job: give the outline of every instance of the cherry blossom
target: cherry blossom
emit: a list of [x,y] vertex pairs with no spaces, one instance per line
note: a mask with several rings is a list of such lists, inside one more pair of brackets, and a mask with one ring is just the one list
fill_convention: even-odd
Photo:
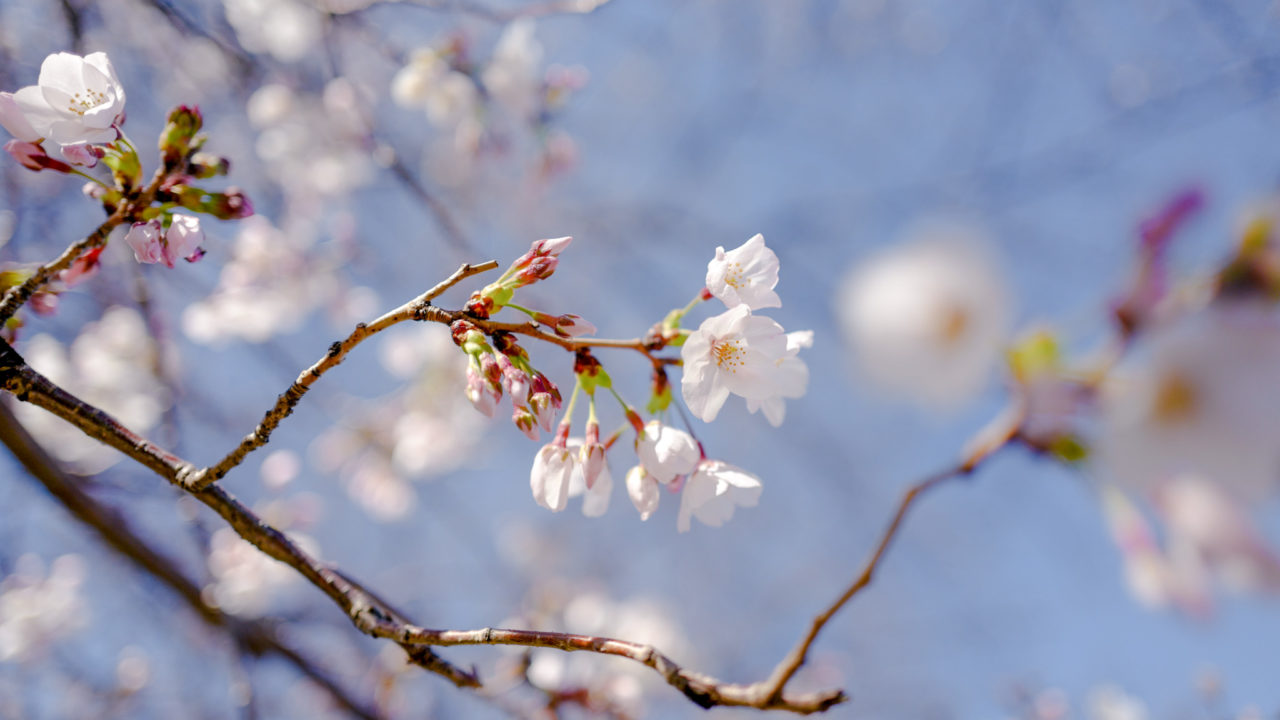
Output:
[[134,223],[126,235],[124,239],[133,251],[137,262],[145,264],[157,263],[163,260],[164,250],[162,242],[163,230],[158,219],[145,222]]
[[779,427],[785,418],[785,399],[802,397],[807,389],[809,374],[807,364],[798,357],[799,350],[812,347],[814,334],[812,330],[787,333],[786,357],[778,361],[778,371],[773,395],[762,398],[746,398],[747,409],[753,413],[760,409],[772,426]]
[[724,313],[707,319],[687,339],[682,348],[683,369],[682,388],[685,400],[691,411],[705,422],[713,421],[731,392],[750,400],[762,401],[776,396],[783,391],[780,363],[787,357],[787,339],[783,328],[770,318],[752,315],[747,305],[737,305]]
[[636,444],[636,452],[645,476],[659,483],[666,484],[671,482],[678,476],[685,475],[693,471],[701,458],[701,451],[696,440],[686,432],[665,424],[655,419],[646,424]]
[[118,126],[124,119],[125,93],[106,54],[99,52],[82,57],[68,53],[50,54],[42,64],[37,85],[22,88],[11,96],[26,125],[14,120],[11,111],[0,110],[6,121],[5,126],[12,134],[33,132],[39,137],[63,145],[78,143],[102,144],[112,142],[119,137]]
[[5,92],[0,92],[0,127],[2,127],[19,142],[34,144],[41,141],[41,136],[33,127],[15,101],[13,93]]
[[636,465],[628,471],[625,480],[627,491],[629,496],[640,515],[642,521],[647,520],[657,508],[660,500],[660,494],[658,481],[646,471],[642,465]]
[[172,216],[172,222],[164,235],[163,261],[168,267],[173,268],[177,259],[181,258],[191,262],[198,260],[203,254],[199,247],[205,238],[197,217],[188,215],[176,215]]
[[552,442],[542,447],[535,457],[530,478],[531,487],[535,501],[540,505],[555,512],[563,510],[567,503],[572,476],[578,469],[577,454],[567,448],[569,425],[563,422],[557,430],[557,434]]
[[678,532],[687,532],[691,525],[691,518],[696,517],[704,524],[714,527],[720,527],[731,518],[736,506],[751,507],[756,505],[762,490],[762,485],[757,477],[741,469],[718,460],[703,460],[684,485],[677,522]]
[[773,289],[778,282],[779,262],[775,253],[767,247],[761,234],[756,234],[740,247],[726,252],[723,247],[717,247],[715,257],[708,265],[706,284],[711,293],[729,307],[744,304],[752,310],[781,306],[781,300]]
[[446,129],[454,128],[478,112],[480,97],[474,82],[470,77],[451,68],[438,52],[430,49],[422,49],[413,53],[408,64],[400,70],[392,80],[391,93],[394,102],[404,107],[423,107],[429,120],[435,126]]
[[[570,482],[568,494],[570,498],[581,496],[583,500],[582,509],[583,515],[587,517],[599,517],[606,513],[611,499],[613,479],[604,456],[603,446],[596,445],[599,449],[597,462],[595,453],[587,452],[592,446],[581,438],[570,438],[567,444],[568,450],[579,458],[574,467]],[[589,473],[593,464],[599,466],[594,469],[594,477],[590,477]]]
[[844,282],[837,299],[837,312],[860,367],[870,380],[927,406],[947,408],[962,404],[985,386],[998,360],[1010,318],[1008,292],[984,244],[974,233],[957,228],[928,229],[906,244],[888,250],[854,270]]

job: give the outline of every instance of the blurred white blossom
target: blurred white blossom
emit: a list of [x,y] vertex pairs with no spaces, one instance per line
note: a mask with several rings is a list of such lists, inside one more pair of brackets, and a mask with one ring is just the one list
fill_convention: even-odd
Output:
[[240,43],[248,51],[258,53],[269,53],[279,60],[289,62],[301,60],[319,40],[323,32],[322,17],[315,7],[298,0],[223,0],[227,21],[235,30]]
[[[36,335],[18,348],[31,366],[83,400],[107,412],[133,431],[144,435],[157,424],[171,401],[168,391],[155,375],[157,349],[143,318],[132,308],[114,306],[107,309],[98,321],[86,324],[68,349],[50,335]],[[122,456],[119,452],[85,435],[80,430],[42,409],[26,403],[14,403],[14,412],[28,430],[57,458],[82,474],[97,473],[118,462]]]
[[1234,497],[1254,500],[1274,490],[1280,470],[1280,318],[1270,306],[1248,301],[1216,305],[1150,326],[1139,339],[1129,359],[1114,372],[1103,392],[1096,458],[1100,468],[1113,481],[1146,493],[1155,493],[1163,482],[1189,473],[1213,481]]
[[222,268],[218,285],[210,295],[188,306],[183,315],[183,328],[187,336],[198,342],[211,343],[230,338],[240,338],[254,342],[262,342],[277,334],[294,330],[318,306],[339,294],[341,285],[331,266],[335,261],[326,259],[307,232],[282,232],[260,215],[239,221],[239,230],[232,248],[232,257]]
[[849,273],[837,296],[837,313],[858,364],[870,380],[927,406],[947,408],[963,404],[986,385],[999,358],[1010,319],[1010,300],[1003,278],[983,241],[975,234],[957,227],[946,226],[924,230],[904,244],[888,249]]
[[[233,529],[224,527],[215,531],[210,539],[210,551],[207,561],[212,581],[205,589],[206,599],[226,612],[243,617],[258,617],[276,608],[284,596],[282,590],[300,583],[300,577],[294,569],[270,557],[237,535]],[[300,533],[290,533],[290,538],[305,551],[314,556],[318,555],[318,547],[314,540]]]
[[81,588],[85,574],[85,564],[81,556],[68,554],[55,559],[46,576],[42,560],[33,555],[24,555],[18,558],[14,572],[0,580],[0,662],[19,660],[44,649],[53,642],[77,631],[87,625],[86,609]]

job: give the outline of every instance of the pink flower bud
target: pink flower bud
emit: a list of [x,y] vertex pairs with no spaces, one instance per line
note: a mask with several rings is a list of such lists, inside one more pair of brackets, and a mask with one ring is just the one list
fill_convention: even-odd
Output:
[[98,161],[104,154],[103,149],[82,142],[62,146],[61,151],[63,156],[70,164],[87,168],[91,168],[97,165]]
[[17,140],[11,140],[2,147],[16,160],[26,168],[35,171],[47,169],[68,174],[72,169],[65,163],[51,158],[39,144]]
[[521,405],[515,405],[514,407],[512,419],[515,425],[527,436],[533,441],[537,441],[540,436],[536,419],[528,407]]
[[145,264],[151,264],[163,261],[162,230],[159,220],[152,220],[147,222],[134,223],[125,237],[125,241],[134,252],[136,261]]
[[584,335],[594,334],[597,330],[595,326],[581,317],[575,314],[566,314],[556,317],[554,325],[554,330],[556,334],[564,337],[576,337]]
[[81,280],[93,274],[100,267],[100,257],[105,247],[97,247],[83,254],[74,261],[70,267],[62,271],[59,275],[59,280],[68,287],[72,287]]
[[530,252],[536,255],[541,255],[558,256],[572,241],[573,237],[567,236],[559,238],[538,240],[533,244]]
[[199,220],[196,216],[182,215],[174,215],[169,229],[165,232],[162,259],[168,267],[173,268],[177,259],[182,258],[194,262],[202,256],[199,246],[204,239],[204,234],[200,227]]
[[488,417],[492,417],[500,396],[493,393],[487,382],[481,375],[475,364],[469,364],[467,369],[465,394],[468,399],[478,411]]

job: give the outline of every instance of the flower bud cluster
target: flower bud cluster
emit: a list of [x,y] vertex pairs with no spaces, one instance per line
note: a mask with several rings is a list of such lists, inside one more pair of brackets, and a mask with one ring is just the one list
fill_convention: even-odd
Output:
[[557,387],[546,376],[531,365],[526,352],[508,332],[494,333],[492,346],[482,331],[468,320],[457,320],[451,326],[452,339],[469,357],[466,385],[466,395],[476,409],[487,416],[492,416],[505,391],[512,399],[514,425],[533,440],[539,439],[539,428],[549,432],[557,410],[561,407],[561,396]]

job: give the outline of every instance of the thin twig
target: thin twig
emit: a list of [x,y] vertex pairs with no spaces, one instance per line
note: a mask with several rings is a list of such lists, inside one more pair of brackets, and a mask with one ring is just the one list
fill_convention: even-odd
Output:
[[415,319],[430,302],[451,287],[466,278],[496,268],[497,261],[489,261],[473,265],[464,263],[449,277],[425,293],[369,323],[360,323],[346,339],[333,343],[324,357],[302,372],[286,391],[279,396],[276,402],[253,431],[242,440],[239,445],[214,465],[198,470],[190,471],[182,477],[183,484],[189,489],[197,492],[223,477],[251,452],[267,443],[272,432],[293,410],[301,399],[319,378],[342,361],[351,350],[369,337],[398,323]]
[[764,684],[772,697],[779,697],[790,680],[806,660],[810,648],[827,623],[859,592],[871,583],[875,573],[897,535],[910,508],[927,491],[949,480],[968,476],[984,462],[1014,441],[1021,423],[1023,409],[1020,403],[1001,415],[989,426],[980,431],[974,442],[959,463],[925,478],[909,487],[899,502],[897,509],[879,542],[855,579],[834,602],[814,618],[808,631],[776,667]]

